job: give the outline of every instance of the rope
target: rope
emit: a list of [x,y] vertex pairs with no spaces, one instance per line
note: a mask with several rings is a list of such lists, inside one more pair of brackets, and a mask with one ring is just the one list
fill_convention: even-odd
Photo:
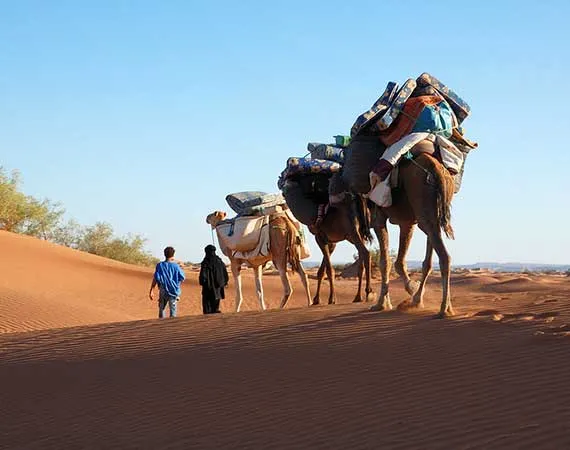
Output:
[[406,159],[426,173],[426,183],[429,184],[433,184],[433,174],[428,170],[424,167],[415,161],[414,156],[411,152],[412,151],[408,151],[404,156]]

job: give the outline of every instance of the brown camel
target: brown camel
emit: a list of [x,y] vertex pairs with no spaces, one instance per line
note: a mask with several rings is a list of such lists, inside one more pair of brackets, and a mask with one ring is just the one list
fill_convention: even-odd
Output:
[[358,289],[353,302],[361,302],[362,281],[364,275],[366,276],[365,293],[367,302],[372,294],[371,281],[371,266],[370,253],[366,245],[373,240],[367,218],[369,214],[366,200],[360,195],[348,193],[342,202],[330,208],[320,223],[308,227],[314,235],[317,243],[323,254],[323,259],[317,273],[317,289],[312,305],[318,305],[320,301],[320,291],[322,280],[326,271],[330,287],[328,303],[333,305],[336,301],[336,296],[334,284],[335,272],[330,259],[338,242],[346,240],[355,246],[358,252]]
[[[318,229],[322,236],[320,239],[330,239],[328,246],[328,263],[337,243],[346,240],[361,248],[358,257],[358,289],[353,303],[361,302],[361,290],[363,275],[366,274],[366,302],[373,294],[370,281],[372,267],[369,250],[365,247],[366,251],[362,251],[359,240],[364,243],[372,241],[372,236],[359,226],[362,222],[364,227],[371,221],[371,225],[380,242],[382,230],[386,225],[386,219],[376,211],[378,207],[371,202],[367,202],[365,213],[369,216],[365,219],[357,212],[356,216],[361,219],[337,220],[341,217],[350,217],[348,210],[349,205],[345,204],[341,207],[331,211],[330,217],[327,215]],[[418,289],[419,283],[410,279],[405,259],[411,240],[414,224],[402,223],[400,227],[400,243],[397,258],[394,263],[396,272],[404,281],[406,290],[410,295],[414,295]],[[324,256],[317,273],[317,291],[313,301],[314,305],[319,303],[319,293],[322,280],[327,269],[327,258]],[[331,264],[331,277],[327,275],[334,302],[334,269]],[[361,196],[353,195],[354,201],[363,201]],[[339,238],[345,234],[353,238]],[[320,247],[324,255],[327,249]],[[353,204],[354,209],[361,207]]]
[[[262,284],[262,267],[271,260],[279,272],[283,287],[283,294],[279,308],[284,308],[291,296],[293,291],[287,272],[287,263],[299,274],[306,293],[308,306],[311,302],[308,279],[301,262],[301,245],[297,237],[297,230],[293,222],[283,213],[271,214],[269,221],[270,251],[268,255],[246,260],[229,256],[231,263],[231,269],[236,287],[236,312],[240,311],[243,301],[241,277],[241,269],[245,262],[254,269],[257,296],[262,310],[266,310]],[[225,212],[216,211],[206,217],[206,222],[214,228],[227,217]]]
[[[323,258],[317,274],[317,290],[312,304],[317,306],[320,302],[320,288],[326,270],[330,285],[328,304],[334,304],[336,300],[335,285],[335,272],[330,259],[337,243],[347,240],[355,246],[358,252],[358,276],[359,282],[354,302],[362,302],[362,284],[363,276],[366,275],[365,293],[367,302],[372,296],[371,280],[370,253],[366,244],[372,240],[369,223],[369,214],[367,202],[362,195],[346,192],[346,186],[343,185],[344,197],[328,210],[320,222],[316,211],[315,202],[326,203],[329,199],[327,179],[324,191],[322,189],[314,196],[306,197],[302,183],[308,179],[292,179],[285,182],[283,188],[283,194],[291,211],[299,221],[308,226],[323,254]],[[315,181],[308,178],[309,185],[318,182],[322,182],[323,178]]]
[[[399,274],[405,278],[409,293],[414,292],[411,301],[402,303],[401,307],[422,307],[426,281],[431,272],[433,251],[437,252],[442,279],[442,301],[439,315],[443,317],[453,315],[450,291],[450,258],[442,237],[442,229],[448,238],[453,238],[453,231],[450,221],[450,211],[454,188],[454,182],[451,175],[438,160],[427,154],[421,154],[411,161],[401,161],[399,169],[399,189],[394,190],[392,206],[387,208],[374,207],[372,220],[379,241],[380,253],[380,267],[382,282],[377,304],[371,309],[376,310],[390,310],[392,306],[389,295],[389,277],[390,267],[387,220],[400,226],[400,246],[395,268]],[[427,238],[425,258],[423,262],[422,277],[417,291],[409,279],[405,262],[405,256],[409,247],[415,224],[426,234]]]

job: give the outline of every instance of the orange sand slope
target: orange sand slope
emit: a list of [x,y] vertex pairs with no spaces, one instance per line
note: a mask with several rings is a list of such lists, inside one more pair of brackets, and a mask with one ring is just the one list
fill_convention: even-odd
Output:
[[[1,423],[0,448],[218,448],[395,448],[485,449],[490,448],[570,448],[570,383],[570,277],[460,272],[452,277],[452,290],[457,317],[447,320],[434,320],[441,294],[437,275],[429,282],[425,311],[368,312],[367,305],[351,305],[356,281],[338,280],[338,306],[306,308],[298,280],[290,310],[190,317],[167,320],[127,320],[153,318],[157,309],[146,297],[152,271],[125,265],[31,239],[0,232],[0,343]],[[200,308],[196,273],[190,273],[180,305],[183,314],[199,314]],[[278,277],[266,276],[264,285],[270,307],[277,307],[281,288]],[[251,278],[245,280],[247,308],[257,309]],[[394,305],[406,298],[400,282],[393,282],[391,292]],[[233,292],[222,306],[226,312],[233,307]]]
[[[152,276],[152,270],[124,264],[58,246],[39,240],[0,231],[0,333],[25,331],[156,318],[157,306],[146,297]],[[570,285],[570,277],[503,275],[482,272],[474,273],[454,274],[452,279],[454,302],[457,311],[465,313],[498,307],[517,310],[519,302],[556,301],[560,296],[565,299]],[[193,315],[201,313],[200,289],[198,285],[196,272],[188,272],[179,307],[179,315]],[[263,278],[266,302],[270,308],[277,308],[282,294],[281,282],[276,275],[267,275]],[[244,310],[259,310],[251,271],[244,271]],[[337,280],[337,300],[341,303],[350,303],[356,291],[356,280]],[[287,308],[306,307],[306,302],[298,276],[290,274],[295,290]],[[440,295],[439,278],[435,275],[430,278],[427,301],[428,308],[437,309]],[[222,303],[222,311],[228,312],[234,309],[234,282],[230,281],[226,299]],[[400,282],[392,282],[391,295],[395,304],[406,298]],[[324,305],[327,301],[328,287],[326,282],[320,299]],[[314,293],[315,283],[313,275],[310,286]],[[374,280],[374,288],[378,288],[379,280]]]
[[144,300],[152,277],[152,271],[119,263],[31,238],[4,232],[0,232],[0,309],[0,332],[10,332],[139,319],[151,317],[152,302]]
[[[153,318],[157,315],[156,303],[151,302],[147,296],[152,278],[152,270],[120,263],[32,238],[0,231],[0,333],[24,331]],[[197,281],[197,272],[188,272],[179,307],[179,315],[201,314],[200,290]],[[267,276],[265,282],[269,307],[279,305],[281,285],[278,277]],[[244,279],[244,310],[258,309],[251,275],[245,274]],[[299,280],[293,280],[295,291],[289,306],[305,305]],[[233,282],[228,292],[230,300],[222,305],[222,310],[227,311],[233,308]]]
[[153,320],[0,336],[0,382],[4,388],[2,394],[0,448],[167,448],[171,449],[246,448],[336,448],[547,449],[570,448],[570,388],[568,378],[570,371],[567,299],[547,298],[530,305],[519,302],[518,313],[502,314],[488,311],[448,320],[436,320],[431,313],[372,313],[360,306],[347,305],[268,312],[190,317],[163,321]]

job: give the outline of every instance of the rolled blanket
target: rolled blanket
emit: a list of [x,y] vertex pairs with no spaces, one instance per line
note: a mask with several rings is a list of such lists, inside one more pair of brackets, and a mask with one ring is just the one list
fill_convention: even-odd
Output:
[[278,181],[278,189],[283,190],[284,183],[289,179],[293,179],[298,180],[301,176],[316,175],[322,175],[328,177],[335,173],[337,173],[341,170],[342,166],[336,162],[318,159],[300,158],[293,157],[288,159],[286,168],[281,174]]
[[318,173],[331,175],[340,171],[341,167],[340,163],[320,159],[298,158],[288,158],[286,172],[288,177],[299,174],[313,174]]
[[325,160],[336,162],[340,164],[344,164],[344,148],[328,144],[313,143],[309,143],[308,148],[312,159],[316,159]]
[[417,85],[422,86],[420,87],[430,86],[434,88],[442,95],[452,108],[460,124],[470,115],[470,107],[462,98],[436,78],[428,73],[422,73],[417,79]]
[[380,118],[386,111],[396,96],[398,89],[398,84],[394,82],[389,82],[385,90],[378,100],[374,103],[370,109],[359,116],[356,120],[351,129],[351,137],[358,135],[363,129]]
[[281,193],[269,193],[258,191],[245,191],[226,195],[226,201],[231,208],[239,215],[250,215],[254,214],[254,208],[262,205],[265,207],[280,205],[286,203]]
[[408,79],[394,97],[394,98],[390,105],[385,112],[371,127],[377,131],[381,131],[389,128],[397,117],[398,117],[407,101],[416,87],[416,81],[412,79]]

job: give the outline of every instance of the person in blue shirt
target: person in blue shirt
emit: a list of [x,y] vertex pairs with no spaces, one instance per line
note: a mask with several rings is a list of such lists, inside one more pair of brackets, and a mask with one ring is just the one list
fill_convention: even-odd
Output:
[[164,318],[164,310],[168,304],[169,306],[170,317],[176,317],[177,313],[177,301],[179,300],[181,291],[180,285],[185,279],[185,275],[179,264],[174,261],[174,256],[175,252],[174,248],[169,246],[164,249],[165,260],[157,264],[150,289],[149,294],[150,301],[154,301],[153,290],[158,284],[159,290],[159,297],[158,301],[159,313],[158,318]]

